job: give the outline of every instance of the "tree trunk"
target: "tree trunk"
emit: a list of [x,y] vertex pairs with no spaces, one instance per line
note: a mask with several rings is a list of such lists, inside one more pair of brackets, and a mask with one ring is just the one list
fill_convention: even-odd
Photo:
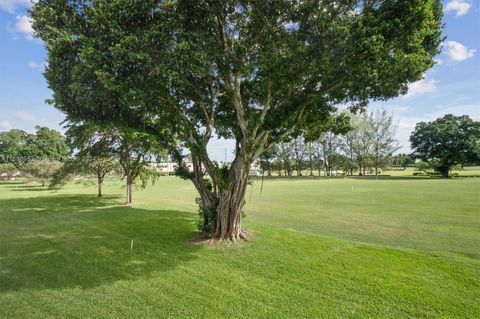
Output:
[[128,205],[132,204],[132,199],[133,183],[133,179],[131,176],[127,176],[126,196],[126,205]]
[[103,181],[99,176],[97,179],[98,192],[97,197],[101,197],[103,196],[102,191],[102,187]]
[[446,168],[441,168],[441,171],[442,177],[447,178],[449,177],[449,169],[448,167]]
[[271,168],[271,164],[269,160],[268,159],[266,160],[267,166],[267,174],[268,176],[272,176]]
[[[200,196],[201,205],[210,209],[216,209],[217,203],[218,201],[213,190],[209,188],[205,182],[204,177],[205,177],[204,168],[202,167],[202,163],[198,156],[192,153],[192,162],[194,173],[192,181],[194,185]],[[209,227],[211,221],[213,226],[215,222],[214,220],[210,221],[207,216],[203,215],[203,225],[202,230],[206,232]],[[215,188],[215,186],[212,187]]]
[[231,165],[228,186],[219,190],[219,200],[216,212],[216,219],[212,239],[219,240],[232,240],[234,241],[245,238],[241,227],[242,221],[242,211],[244,204],[244,199],[248,180],[249,164],[246,163],[245,159],[238,157]]

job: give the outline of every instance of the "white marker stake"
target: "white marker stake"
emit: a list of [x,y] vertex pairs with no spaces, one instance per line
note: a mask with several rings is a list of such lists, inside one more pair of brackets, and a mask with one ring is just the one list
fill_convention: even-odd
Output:
[[130,250],[133,250],[133,238],[131,241]]

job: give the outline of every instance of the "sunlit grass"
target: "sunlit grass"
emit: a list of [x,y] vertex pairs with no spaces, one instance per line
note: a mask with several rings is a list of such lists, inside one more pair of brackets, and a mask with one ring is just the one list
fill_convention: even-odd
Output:
[[62,190],[53,192],[32,184],[0,183],[0,318],[228,318],[373,317],[377,318],[420,317],[475,318],[480,310],[479,212],[480,202],[480,179],[454,179],[444,180],[415,178],[371,179],[272,179],[263,181],[255,181],[247,192],[246,227],[251,232],[252,242],[225,248],[205,247],[192,242],[197,220],[194,203],[195,193],[189,182],[165,176],[154,186],[135,193],[133,207],[122,207],[124,188],[113,178],[105,187],[106,198],[95,198],[95,186],[71,183]]

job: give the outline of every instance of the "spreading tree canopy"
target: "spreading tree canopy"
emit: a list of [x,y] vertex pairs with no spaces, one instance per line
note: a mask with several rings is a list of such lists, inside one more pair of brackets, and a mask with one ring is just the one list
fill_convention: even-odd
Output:
[[414,156],[428,163],[445,177],[449,177],[449,172],[453,166],[457,164],[474,163],[480,163],[480,122],[476,121],[465,115],[461,116],[456,116],[449,114],[430,122],[420,122],[416,126],[410,137],[410,141]]
[[[421,79],[423,73],[433,65],[433,57],[438,53],[441,40],[441,0],[346,0],[342,1],[250,0],[132,0],[98,1],[76,0],[65,1],[39,0],[32,9],[33,27],[49,49],[48,66],[45,75],[54,94],[52,103],[73,121],[87,118],[98,123],[113,123],[167,138],[172,134],[190,150],[195,172],[190,177],[199,192],[203,204],[215,210],[212,236],[217,239],[237,239],[242,237],[241,216],[250,164],[272,144],[302,130],[317,129],[332,120],[338,104],[348,104],[355,109],[362,108],[371,100],[385,100],[406,92],[408,84]],[[214,134],[236,140],[235,158],[228,169],[219,167],[207,156],[206,145]]]

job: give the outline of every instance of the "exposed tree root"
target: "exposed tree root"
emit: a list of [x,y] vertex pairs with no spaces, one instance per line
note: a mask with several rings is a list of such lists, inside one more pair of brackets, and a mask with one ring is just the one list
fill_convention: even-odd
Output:
[[239,237],[220,238],[209,236],[204,233],[198,233],[192,238],[191,242],[198,244],[209,246],[218,247],[227,247],[238,244],[250,242],[251,240],[251,236],[250,232],[245,232],[247,231],[242,230],[238,236]]

